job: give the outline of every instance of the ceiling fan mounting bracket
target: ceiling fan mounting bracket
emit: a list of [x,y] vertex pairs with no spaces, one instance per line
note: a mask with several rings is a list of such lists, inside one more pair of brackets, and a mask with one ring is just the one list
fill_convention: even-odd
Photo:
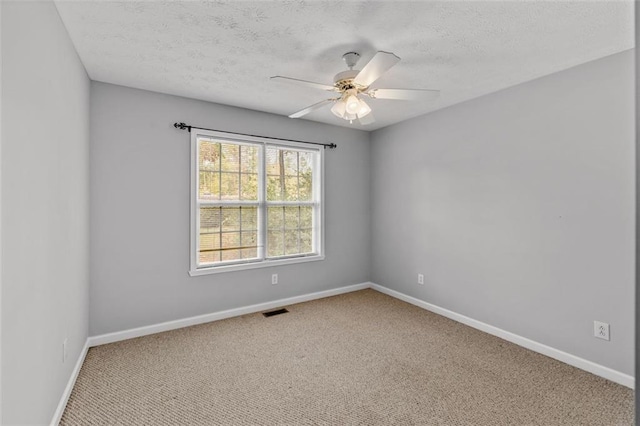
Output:
[[351,69],[356,65],[361,55],[356,52],[346,52],[342,57],[348,67]]

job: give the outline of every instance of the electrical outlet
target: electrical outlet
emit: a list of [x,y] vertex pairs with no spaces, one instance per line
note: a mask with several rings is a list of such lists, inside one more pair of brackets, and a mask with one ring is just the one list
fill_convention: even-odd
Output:
[[274,285],[278,284],[278,274],[272,274],[272,278],[271,282],[273,286]]
[[418,284],[423,285],[424,285],[424,275],[422,274],[418,274]]
[[594,337],[609,341],[610,339],[610,325],[607,323],[602,322],[598,321],[594,321]]
[[67,348],[68,344],[68,340],[69,339],[65,338],[62,346],[63,351],[62,356],[63,354],[62,361],[64,363],[65,363],[67,359],[68,355],[68,351]]

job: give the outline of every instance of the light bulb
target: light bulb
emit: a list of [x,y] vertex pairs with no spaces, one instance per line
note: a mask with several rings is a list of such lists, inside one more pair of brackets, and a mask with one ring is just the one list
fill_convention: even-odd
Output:
[[356,96],[355,95],[351,95],[347,97],[346,102],[346,112],[350,113],[351,114],[356,114],[359,110],[360,106],[360,102]]
[[331,108],[331,112],[335,115],[340,118],[344,118],[344,116],[346,108],[346,104],[344,100],[340,100],[335,102],[334,106]]
[[360,107],[357,113],[358,118],[361,118],[365,116],[371,112],[371,108],[362,100],[360,100]]

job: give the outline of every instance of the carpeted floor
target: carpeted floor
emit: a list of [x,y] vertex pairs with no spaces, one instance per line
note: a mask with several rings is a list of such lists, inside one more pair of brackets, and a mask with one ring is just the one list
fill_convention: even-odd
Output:
[[286,307],[291,312],[268,318],[254,314],[92,348],[88,354],[60,424],[64,425],[313,425],[492,425],[631,425],[633,421],[633,392],[629,389],[372,290],[366,290]]

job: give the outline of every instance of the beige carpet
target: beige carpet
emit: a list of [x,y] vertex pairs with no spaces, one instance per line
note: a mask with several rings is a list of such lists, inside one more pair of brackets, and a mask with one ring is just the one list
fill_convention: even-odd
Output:
[[90,349],[62,420],[61,425],[315,425],[540,425],[632,425],[633,397],[631,390],[369,289],[353,293],[291,306],[288,313],[268,318],[254,314],[111,344]]

